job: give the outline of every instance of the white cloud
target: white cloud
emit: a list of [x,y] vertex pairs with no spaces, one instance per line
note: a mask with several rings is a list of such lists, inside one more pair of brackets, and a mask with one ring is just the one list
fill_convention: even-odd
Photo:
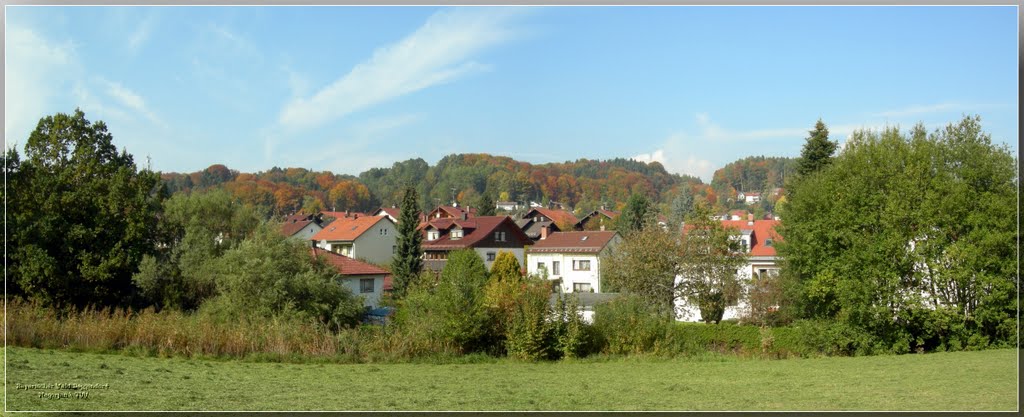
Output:
[[911,106],[900,109],[886,111],[873,114],[876,117],[904,117],[923,114],[927,114],[941,112],[947,112],[964,107],[954,102],[946,102],[932,105],[921,105]]
[[155,15],[152,12],[140,21],[133,32],[127,36],[128,45],[129,51],[136,52],[147,42],[151,35],[155,22]]
[[279,119],[281,125],[291,128],[303,128],[315,126],[341,118],[353,112],[432,86],[452,81],[468,74],[486,70],[489,66],[470,60],[471,56],[487,48],[513,38],[513,31],[507,27],[508,20],[520,9],[512,8],[467,8],[442,11],[431,16],[424,25],[399,42],[377,49],[371,58],[357,65],[346,74],[308,98],[296,97],[282,109]]
[[153,123],[159,125],[164,125],[163,121],[152,111],[148,108],[144,100],[140,95],[116,82],[105,80],[100,80],[105,86],[105,91],[109,96],[113,98],[123,106],[128,108],[143,116]]
[[75,48],[70,42],[56,43],[46,39],[30,29],[9,25],[6,31],[5,90],[4,96],[5,104],[4,146],[18,142],[23,144],[40,118],[51,112],[49,105],[51,99],[63,91],[69,81],[79,70],[75,58]]

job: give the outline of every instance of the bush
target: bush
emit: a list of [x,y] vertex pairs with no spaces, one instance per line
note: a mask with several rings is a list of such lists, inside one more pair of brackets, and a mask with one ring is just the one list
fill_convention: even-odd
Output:
[[596,306],[593,327],[598,338],[597,345],[602,353],[613,354],[638,354],[653,351],[656,343],[663,342],[668,331],[674,323],[672,319],[662,314],[638,296],[628,295]]

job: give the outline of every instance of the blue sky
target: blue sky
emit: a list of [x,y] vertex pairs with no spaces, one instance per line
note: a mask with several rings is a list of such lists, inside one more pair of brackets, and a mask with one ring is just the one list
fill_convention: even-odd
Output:
[[182,7],[70,7],[6,6],[5,51],[5,144],[22,146],[41,116],[81,108],[90,120],[105,120],[118,145],[161,171],[191,172],[218,162],[245,172],[292,166],[352,174],[419,156],[433,164],[447,153],[484,152],[536,163],[621,157],[661,161],[669,171],[709,178],[716,168],[750,155],[796,156],[815,120],[822,118],[840,143],[855,129],[923,123],[931,130],[959,119],[962,114],[979,114],[994,142],[1007,144],[1017,153],[1017,8],[1009,7]]

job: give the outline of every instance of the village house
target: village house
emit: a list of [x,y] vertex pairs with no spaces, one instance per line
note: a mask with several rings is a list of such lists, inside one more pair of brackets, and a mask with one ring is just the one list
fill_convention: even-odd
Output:
[[621,241],[621,237],[615,231],[574,231],[570,232],[556,232],[549,234],[543,232],[541,239],[527,250],[527,273],[544,276],[557,283],[558,290],[562,292],[591,292],[600,293],[602,288],[600,268],[601,257],[607,255],[613,247]]
[[421,245],[424,252],[424,267],[434,271],[442,271],[451,251],[463,249],[472,249],[483,259],[486,267],[490,269],[499,251],[511,252],[516,257],[520,265],[525,261],[524,247],[533,243],[509,216],[484,216],[470,217],[467,211],[459,218],[433,218],[420,226],[424,238]]
[[353,258],[360,259],[377,264],[386,264],[390,262],[396,250],[397,229],[395,223],[387,216],[378,216],[352,215],[348,217],[341,217],[328,224],[319,232],[312,237],[315,245],[322,249]]
[[[781,239],[774,229],[780,222],[776,220],[755,220],[752,214],[748,214],[747,220],[725,220],[721,221],[722,226],[735,232],[735,237],[741,241],[741,249],[747,256],[747,263],[736,272],[742,282],[749,282],[753,279],[778,275],[780,269],[775,244]],[[700,311],[696,306],[686,303],[682,299],[676,302],[677,319],[681,321],[701,321]],[[736,305],[727,307],[723,316],[723,320],[740,318],[749,313],[749,305],[742,301]]]
[[354,295],[362,297],[364,306],[371,309],[378,308],[381,297],[390,281],[390,276],[389,272],[377,266],[332,252],[313,247],[311,251],[313,257],[318,257],[334,268],[341,275],[340,283],[351,291]]
[[737,196],[738,201],[744,201],[746,204],[751,205],[760,202],[761,198],[761,194],[760,193],[748,191],[746,192],[740,191]]
[[578,231],[587,230],[602,230],[614,228],[614,223],[615,221],[621,213],[619,212],[608,210],[603,207],[590,213],[583,217],[575,224],[574,229]]
[[520,207],[518,203],[513,201],[497,201],[496,204],[496,210],[511,211],[517,211]]
[[539,240],[541,235],[541,229],[546,228],[548,233],[560,231],[564,228],[567,229],[579,221],[574,215],[568,211],[557,209],[535,208],[524,214],[522,219],[516,220],[516,224],[535,242]]
[[426,215],[427,220],[431,220],[445,218],[457,219],[467,217],[471,218],[476,216],[477,212],[477,208],[467,207],[459,207],[457,204],[452,206],[439,206]]
[[288,238],[304,241],[308,241],[317,233],[323,229],[322,224],[322,214],[298,214],[285,217],[281,226],[281,233]]

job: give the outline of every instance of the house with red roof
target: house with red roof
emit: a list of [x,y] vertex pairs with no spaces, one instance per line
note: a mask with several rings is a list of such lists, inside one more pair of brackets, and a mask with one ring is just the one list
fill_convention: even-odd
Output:
[[579,222],[575,215],[568,211],[560,209],[556,209],[537,207],[539,208],[533,208],[523,215],[522,219],[531,219],[537,222],[542,222],[549,221],[566,228],[567,228]]
[[308,241],[318,232],[322,229],[322,218],[320,214],[312,215],[298,214],[285,217],[281,225],[281,233],[288,238],[296,239],[304,241]]
[[[747,256],[747,264],[737,271],[737,276],[744,282],[765,277],[778,275],[780,267],[775,245],[782,239],[774,230],[780,222],[776,220],[755,220],[752,214],[747,214],[747,220],[720,220],[721,225],[734,232],[734,237],[740,241],[742,250]],[[685,321],[701,321],[699,309],[680,300],[677,303],[677,319]],[[749,306],[742,300],[738,305],[727,307],[723,319],[733,319],[740,318],[748,313]]]
[[574,229],[578,231],[587,230],[598,230],[613,229],[615,220],[618,218],[621,213],[619,212],[608,210],[602,207],[602,208],[594,211],[581,218],[575,225]]
[[455,205],[457,206],[439,206],[427,214],[427,220],[432,220],[444,218],[448,218],[457,219],[465,217],[475,217],[478,209],[470,207],[462,207]]
[[622,240],[616,231],[571,231],[546,234],[527,250],[527,273],[544,276],[558,284],[558,288],[563,292],[601,293],[602,289],[601,271],[600,264],[602,257],[608,254],[612,248]]
[[355,214],[350,216],[338,218],[328,224],[324,225],[322,230],[315,234],[312,238],[316,247],[352,258],[360,259],[377,264],[386,264],[390,262],[396,250],[397,229],[395,223],[386,216],[368,216]]
[[340,275],[340,284],[346,287],[355,295],[363,298],[364,306],[372,309],[378,306],[382,295],[390,281],[390,273],[383,268],[345,256],[318,248],[313,246],[311,253],[313,257],[322,259],[325,263],[334,268]]
[[424,252],[424,267],[434,271],[442,271],[450,252],[463,249],[473,249],[483,260],[489,270],[500,251],[511,252],[522,266],[525,259],[524,247],[533,243],[509,216],[482,216],[470,217],[468,211],[462,218],[433,218],[419,226],[423,234],[422,248]]

